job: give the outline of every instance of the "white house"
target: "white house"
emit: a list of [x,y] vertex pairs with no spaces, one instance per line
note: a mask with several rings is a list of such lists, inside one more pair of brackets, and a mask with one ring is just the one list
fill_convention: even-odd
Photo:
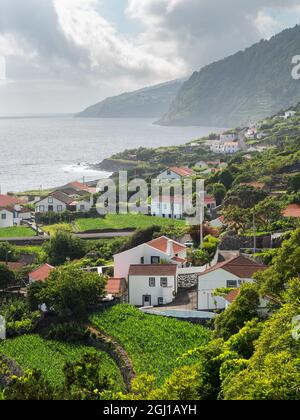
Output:
[[23,220],[29,220],[31,217],[31,211],[22,206],[24,203],[19,199],[11,196],[0,195],[0,228],[11,227],[16,225],[20,225]]
[[176,196],[172,197],[168,196],[158,196],[160,197],[153,198],[151,202],[151,216],[157,216],[165,218],[176,219],[181,219],[183,216],[183,200],[182,196]]
[[290,111],[286,111],[283,117],[284,119],[288,119],[296,115],[296,112],[291,110]]
[[129,267],[132,265],[146,265],[159,264],[163,262],[167,262],[181,267],[185,266],[187,261],[187,250],[186,246],[179,243],[164,236],[153,240],[121,253],[114,255],[114,278],[127,278],[129,271]]
[[225,142],[223,146],[223,152],[226,154],[232,154],[237,153],[240,149],[239,143],[237,142]]
[[130,265],[128,276],[128,291],[129,303],[136,306],[151,306],[164,305],[172,302],[177,294],[177,265],[171,264],[164,265],[162,264],[158,264],[154,265]]
[[213,296],[214,290],[218,288],[228,288],[237,289],[244,283],[249,283],[253,282],[253,276],[256,272],[265,270],[266,266],[262,265],[242,256],[239,256],[218,264],[212,268],[198,275],[198,310],[202,310],[207,311],[226,308],[226,302],[223,297],[219,297]]
[[167,169],[157,176],[157,180],[162,181],[167,181],[180,180],[184,178],[190,177],[196,174],[195,173],[192,169],[191,169],[187,167],[172,167]]
[[224,133],[220,135],[220,138],[221,142],[234,141],[238,139],[238,137],[237,133]]
[[36,203],[36,212],[41,213],[52,212],[59,213],[67,211],[88,212],[91,208],[93,204],[93,196],[91,195],[89,199],[81,199],[77,194],[77,198],[75,198],[74,194],[70,195],[66,194],[67,190],[63,191],[56,191],[50,194]]
[[248,139],[255,139],[257,135],[257,129],[256,127],[252,127],[250,128],[246,131],[245,136]]

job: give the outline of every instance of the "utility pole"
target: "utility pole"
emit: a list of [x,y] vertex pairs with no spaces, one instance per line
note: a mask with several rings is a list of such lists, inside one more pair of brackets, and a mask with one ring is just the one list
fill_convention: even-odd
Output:
[[255,216],[255,211],[253,211],[253,233],[254,249],[254,254],[256,253],[257,245],[256,229]]

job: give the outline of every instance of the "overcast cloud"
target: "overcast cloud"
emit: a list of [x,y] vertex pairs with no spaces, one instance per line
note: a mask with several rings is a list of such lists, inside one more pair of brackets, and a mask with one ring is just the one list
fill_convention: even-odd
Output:
[[101,14],[101,0],[0,0],[0,55],[6,57],[8,79],[6,83],[0,81],[0,114],[51,112],[72,112],[77,111],[109,95],[185,76],[204,65],[242,49],[263,38],[268,38],[288,26],[293,26],[300,21],[299,0],[126,0],[107,0],[113,16],[114,8],[124,8],[124,19],[138,29],[129,33],[124,30],[121,20],[110,21]]

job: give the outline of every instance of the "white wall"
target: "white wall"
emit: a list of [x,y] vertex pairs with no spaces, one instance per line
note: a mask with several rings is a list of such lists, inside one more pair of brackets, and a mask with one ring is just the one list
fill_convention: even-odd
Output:
[[[203,275],[198,277],[198,310],[204,310],[225,309],[226,305],[225,301],[222,297],[218,297],[212,296],[213,291],[218,288],[227,288],[227,281],[231,280],[235,280],[249,283],[254,281],[251,279],[242,279],[222,269],[219,269]],[[242,286],[238,282],[237,287]]]
[[[66,204],[63,203],[55,198],[51,197],[53,198],[53,202],[51,204],[49,201],[49,197],[47,197],[36,204],[36,212],[37,212],[41,213],[50,211],[48,207],[53,206],[53,212],[62,212],[66,211],[67,207]],[[62,210],[60,211],[58,210],[59,206],[62,206]],[[43,206],[44,206],[44,210],[40,207]]]
[[177,219],[181,219],[183,215],[182,209],[182,205],[179,203],[174,203],[173,207],[170,203],[163,203],[155,202],[155,201],[151,203],[151,215],[154,216],[166,217],[168,218],[170,217],[168,216],[173,214],[173,217]]
[[[178,291],[176,289],[176,282],[174,276],[129,276],[129,303],[135,306],[143,306],[143,295],[151,295],[151,306],[158,306],[158,298],[163,298],[163,304],[167,304],[172,302],[175,299],[174,292]],[[161,287],[160,282],[161,277],[168,278],[168,287]],[[155,287],[149,287],[149,277],[155,277]]]
[[[161,260],[174,258],[175,254],[169,256],[165,253],[154,248],[146,244],[143,244],[139,246],[114,256],[114,278],[127,278],[129,270],[130,265],[141,264],[141,258],[144,257],[144,264],[151,264],[151,257],[160,257]],[[186,249],[183,249],[179,254],[178,252],[178,257],[182,258],[186,258]]]
[[167,170],[162,173],[158,175],[157,179],[160,180],[180,180],[181,178],[181,176],[171,171],[169,175]]
[[13,217],[13,213],[5,209],[1,209],[3,210],[0,210],[0,228],[11,227],[14,225]]

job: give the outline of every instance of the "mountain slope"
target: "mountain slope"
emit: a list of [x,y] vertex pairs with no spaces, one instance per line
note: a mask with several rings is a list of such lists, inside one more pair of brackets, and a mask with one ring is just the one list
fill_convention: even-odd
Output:
[[146,88],[136,91],[122,94],[118,96],[108,98],[101,102],[88,108],[81,113],[77,114],[77,117],[84,118],[157,118],[167,111],[170,104],[177,94],[183,83],[181,80],[177,80]]
[[281,109],[294,105],[300,101],[300,81],[294,80],[291,75],[293,66],[291,62],[293,56],[300,54],[300,25],[292,29],[288,29],[275,36],[268,41],[262,41],[245,50],[220,61],[213,63],[194,73],[188,81],[183,85],[168,111],[158,123],[168,125],[208,125],[224,127],[235,126],[258,120],[277,112]]

